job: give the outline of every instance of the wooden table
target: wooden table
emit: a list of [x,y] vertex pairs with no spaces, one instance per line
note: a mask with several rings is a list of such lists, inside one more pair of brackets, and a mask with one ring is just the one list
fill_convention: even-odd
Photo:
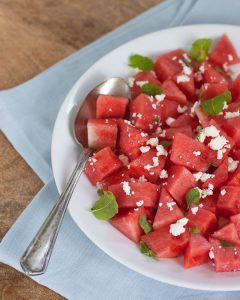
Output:
[[[61,59],[91,42],[163,0],[100,0],[0,0],[0,89],[13,87],[31,78]],[[0,238],[2,238],[34,196],[44,184],[15,150],[4,135],[0,131]],[[63,299],[63,297],[40,285],[8,266],[1,264],[0,273],[0,300],[18,300]]]

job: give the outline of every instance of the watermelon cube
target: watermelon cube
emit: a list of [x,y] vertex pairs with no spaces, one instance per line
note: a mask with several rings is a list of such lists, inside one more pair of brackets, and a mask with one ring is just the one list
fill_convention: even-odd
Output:
[[183,68],[179,61],[179,60],[183,60],[183,54],[186,52],[182,49],[176,49],[178,50],[171,51],[162,55],[159,56],[156,60],[154,68],[157,75],[157,76],[161,82],[169,78],[171,78],[175,75],[180,73],[181,72]]
[[100,181],[106,178],[124,166],[123,165],[122,163],[114,153],[111,149],[110,147],[106,147],[101,150],[93,155],[87,162],[85,166],[85,173],[92,184],[95,185]]
[[238,215],[234,215],[230,217],[230,221],[234,224],[238,234],[239,239],[240,237],[240,214],[236,214]]
[[172,165],[168,170],[168,176],[167,183],[165,187],[166,189],[175,200],[180,206],[185,207],[185,195],[189,189],[190,189],[196,186],[196,182],[194,177],[190,171],[184,167],[182,166]]
[[139,149],[142,146],[146,143],[148,139],[148,135],[142,132],[137,128],[136,128],[127,122],[123,120],[119,120],[118,123],[119,128],[119,132],[118,147],[121,152],[125,154],[132,160],[133,160],[138,157],[141,153]]
[[141,237],[141,239],[155,254],[158,258],[173,258],[178,256],[182,254],[189,241],[189,234],[187,230],[182,234],[179,236],[173,236],[169,231],[169,226],[165,226],[167,227],[160,228],[145,235]]
[[209,184],[211,184],[215,187],[213,188],[216,189],[220,187],[227,182],[228,178],[228,159],[225,159],[221,164],[213,173],[214,178],[210,178],[204,182],[201,188],[205,189],[208,188]]
[[165,137],[167,140],[171,140],[174,139],[175,135],[179,133],[181,133],[189,137],[192,137],[193,135],[192,129],[191,126],[182,126],[184,127],[173,128],[169,128],[165,130]]
[[185,250],[184,257],[184,268],[189,268],[200,265],[206,263],[209,259],[209,251],[211,247],[210,243],[208,242],[206,238],[199,234],[190,234],[190,237],[189,242]]
[[153,183],[155,183],[159,178],[159,176],[161,172],[164,167],[166,159],[166,155],[157,156],[157,152],[155,149],[151,149],[147,152],[143,153],[129,164],[129,169],[128,174],[134,178],[138,178],[144,175],[147,180]]
[[164,227],[173,223],[176,223],[176,221],[184,217],[183,211],[181,210],[173,199],[164,187],[162,187],[158,206],[153,225],[154,230],[158,229],[159,228]]
[[236,245],[240,245],[240,240],[238,236],[237,230],[234,224],[233,223],[229,223],[212,234],[212,237],[216,239],[220,240]]
[[239,199],[240,191],[240,186],[224,186],[222,188],[218,198],[217,207],[218,214],[224,217],[229,217],[238,213],[240,213],[240,197]]
[[99,118],[124,118],[126,114],[127,107],[129,102],[128,98],[124,97],[116,96],[105,95],[101,95],[97,97],[96,110],[96,117]]
[[231,272],[240,271],[240,248],[239,246],[233,247],[222,247],[221,243],[218,239],[210,238],[211,250],[213,252],[214,256],[214,261],[215,271],[218,272]]
[[162,87],[163,91],[166,96],[166,97],[168,100],[172,100],[177,102],[182,105],[186,105],[188,102],[186,96],[178,87],[175,82],[171,79],[168,79],[163,82]]
[[178,165],[184,166],[192,170],[205,172],[209,167],[209,163],[207,159],[208,157],[209,151],[206,146],[196,140],[185,135],[181,133],[176,133],[173,141],[171,157],[170,158],[172,162]]
[[235,64],[239,62],[239,58],[237,54],[236,50],[230,40],[226,34],[224,34],[218,42],[211,52],[209,56],[209,60],[214,64],[219,66],[223,66],[225,64],[230,65]]
[[99,182],[99,187],[104,190],[107,190],[110,185],[118,184],[124,181],[130,181],[130,178],[126,169],[127,168],[122,168],[113,173],[109,176],[103,180]]
[[213,195],[205,197],[206,198],[202,198],[199,200],[199,204],[203,205],[203,208],[210,211],[215,214],[216,214],[217,206],[217,204],[218,194],[213,194]]
[[201,235],[207,235],[214,231],[217,226],[217,219],[215,215],[215,214],[210,211],[200,207],[199,206],[197,212],[192,208],[194,207],[190,208],[185,217],[189,219],[188,225],[190,227],[199,229]]
[[231,87],[232,100],[235,101],[239,101],[240,99],[240,75],[238,75],[236,79],[234,81]]
[[131,95],[132,99],[135,99],[141,92],[141,84],[145,82],[148,83],[156,84],[156,85],[160,86],[160,83],[156,76],[155,72],[153,71],[142,71],[138,73],[137,73],[134,77],[133,85],[129,88],[131,88]]
[[199,69],[202,68],[200,69],[204,70],[202,76],[203,74],[203,79],[205,83],[209,83],[210,84],[214,83],[219,84],[223,84],[228,85],[228,83],[224,76],[222,75],[218,72],[215,69],[211,64],[205,61],[205,62],[202,63]]
[[195,117],[190,116],[188,113],[184,113],[176,118],[175,121],[170,124],[170,127],[173,128],[178,128],[182,127],[191,126],[192,129],[195,129],[197,127],[198,123],[198,119]]
[[106,119],[88,119],[87,127],[88,137],[88,147],[94,149],[101,149],[108,146],[114,149],[116,145],[118,128],[117,122],[116,120]]
[[195,110],[195,112],[200,124],[204,127],[210,126],[209,125],[210,120],[211,122],[211,117],[207,115],[202,111],[201,106],[198,106]]
[[112,192],[115,196],[119,206],[119,208],[136,208],[141,206],[153,208],[156,208],[159,197],[159,190],[157,185],[147,182],[129,182],[125,181],[121,183],[109,186],[108,190]]
[[240,164],[235,171],[229,176],[229,180],[227,184],[229,186],[240,186]]
[[196,94],[195,88],[194,73],[192,72],[191,74],[187,75],[186,76],[183,72],[179,74],[175,76],[174,75],[174,79],[179,88],[188,98],[196,100],[195,98]]
[[161,102],[160,103],[160,120],[162,123],[166,122],[167,118],[171,117],[172,118],[176,118],[179,114],[177,110],[178,108],[178,103],[175,101],[165,99]]
[[128,238],[134,242],[139,243],[141,235],[145,234],[139,224],[139,217],[142,215],[146,215],[148,218],[149,212],[149,210],[143,207],[140,208],[134,209],[128,210],[130,209],[121,209],[119,213],[111,219],[110,220],[111,225],[113,226]]
[[207,100],[212,98],[228,90],[228,85],[225,83],[206,83],[202,85],[200,91],[200,96],[201,100]]

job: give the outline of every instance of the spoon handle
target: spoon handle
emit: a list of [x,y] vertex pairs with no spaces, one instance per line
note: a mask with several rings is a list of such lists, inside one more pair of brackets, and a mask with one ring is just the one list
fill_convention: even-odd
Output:
[[56,203],[36,235],[32,240],[20,259],[20,263],[25,273],[30,276],[39,275],[45,273],[54,247],[55,242],[57,238],[60,227],[68,205],[79,178],[82,173],[84,169],[85,164],[92,152],[90,149],[83,149],[80,155],[79,160],[63,192]]

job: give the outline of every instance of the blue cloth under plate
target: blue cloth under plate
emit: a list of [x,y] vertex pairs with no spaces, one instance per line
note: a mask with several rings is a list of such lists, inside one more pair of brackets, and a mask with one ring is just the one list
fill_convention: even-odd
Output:
[[[53,205],[58,193],[54,182],[51,168],[50,151],[52,130],[57,113],[66,95],[76,80],[100,57],[121,44],[141,35],[154,31],[166,28],[185,24],[210,23],[240,24],[240,0],[170,0],[151,9],[86,47],[63,60],[31,80],[13,89],[0,92],[0,127],[17,150],[45,183],[45,187],[40,191],[7,234],[0,244],[0,261],[20,270],[19,258]],[[205,292],[175,287],[152,280],[130,270],[113,260],[95,246],[76,226],[68,214],[64,220],[47,273],[33,279],[66,297],[73,300],[86,299],[139,299],[186,299],[203,300],[240,299],[240,292]]]

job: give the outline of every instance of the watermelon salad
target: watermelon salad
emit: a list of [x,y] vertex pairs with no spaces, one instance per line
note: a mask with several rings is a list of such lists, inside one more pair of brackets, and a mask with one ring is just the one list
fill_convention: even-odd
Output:
[[99,197],[91,209],[94,216],[101,220],[107,221],[129,239],[137,245],[136,250],[149,257],[158,260],[184,255],[183,268],[191,268],[208,262],[216,272],[240,271],[240,94],[240,76],[236,71],[240,63],[239,56],[227,35],[223,35],[219,40],[214,42],[207,38],[195,40],[189,50],[177,49],[160,55],[154,59],[138,54],[129,56],[129,67],[133,68],[134,75],[128,78],[128,84],[131,91],[131,99],[116,96],[100,95],[97,99],[95,119],[89,119],[87,125],[89,147],[96,150],[85,165],[85,173],[92,184],[96,186]]

